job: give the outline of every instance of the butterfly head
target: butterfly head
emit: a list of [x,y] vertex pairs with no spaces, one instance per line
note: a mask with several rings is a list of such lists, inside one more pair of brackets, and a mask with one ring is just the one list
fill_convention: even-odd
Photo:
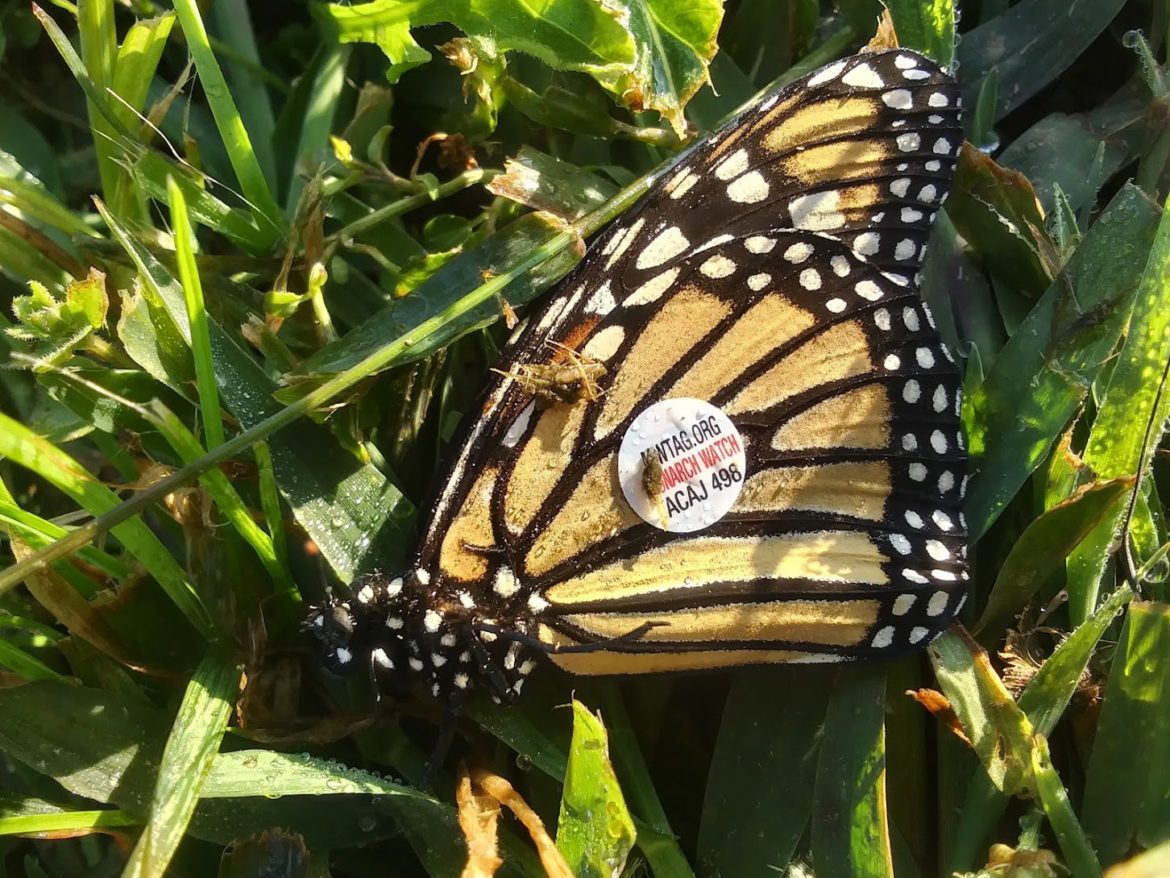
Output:
[[351,598],[344,599],[331,594],[323,603],[311,608],[302,627],[314,642],[326,670],[338,676],[367,672],[381,690],[406,690],[422,684],[438,698],[458,697],[481,685],[498,700],[508,700],[520,691],[520,684],[535,663],[520,658],[520,644],[497,635],[491,620],[482,619],[473,601],[463,591],[448,595],[433,587],[429,573],[418,568],[407,575],[390,578],[375,572],[356,583]]

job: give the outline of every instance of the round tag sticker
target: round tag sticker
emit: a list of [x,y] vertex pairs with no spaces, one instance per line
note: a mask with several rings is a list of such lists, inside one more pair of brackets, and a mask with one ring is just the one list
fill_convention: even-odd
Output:
[[692,532],[708,527],[726,515],[741,491],[746,473],[744,448],[741,435],[730,419],[718,408],[705,401],[691,398],[675,398],[654,403],[636,417],[623,437],[618,454],[619,479],[625,498],[642,519],[658,528],[672,532]]

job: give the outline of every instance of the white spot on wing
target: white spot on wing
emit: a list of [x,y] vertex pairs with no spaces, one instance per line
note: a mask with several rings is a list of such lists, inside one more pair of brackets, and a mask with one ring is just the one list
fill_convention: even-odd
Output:
[[638,255],[635,265],[640,269],[648,269],[662,264],[686,251],[690,245],[689,241],[677,226],[668,226],[652,239]]
[[607,279],[598,289],[594,291],[586,303],[585,308],[586,313],[595,314],[603,316],[609,313],[616,305],[614,298],[610,290],[610,283]]
[[733,240],[733,236],[729,234],[721,234],[709,240],[694,250],[694,253],[699,253],[727,242]]
[[670,197],[673,199],[680,199],[700,180],[699,176],[689,169],[685,169],[682,173],[675,178],[676,182],[669,190]]
[[826,67],[812,77],[808,81],[808,86],[816,86],[836,78],[847,65],[847,61],[839,61]]
[[860,234],[855,238],[853,246],[856,251],[864,256],[871,256],[877,254],[880,248],[880,234],[876,232],[865,232]]
[[813,247],[807,243],[803,242],[798,242],[788,247],[783,254],[785,260],[794,264],[798,264],[807,260],[813,253]]
[[876,649],[885,649],[892,646],[895,629],[891,626],[887,626],[880,629],[874,636],[871,642],[871,646]]
[[727,186],[726,193],[729,198],[736,203],[749,204],[757,203],[767,198],[770,188],[766,178],[758,171],[751,171],[738,178]]
[[502,597],[509,598],[516,594],[519,589],[519,584],[514,573],[507,565],[503,565],[498,569],[493,586],[493,591]]
[[606,263],[605,268],[610,269],[625,252],[633,242],[638,235],[645,222],[644,218],[639,218],[628,228],[624,234],[620,234],[616,236],[614,241],[615,247]]
[[840,194],[836,189],[794,197],[787,203],[793,228],[815,231],[840,228],[845,224],[844,214],[840,212]]
[[729,181],[737,177],[746,171],[749,165],[749,156],[745,149],[739,149],[720,162],[715,168],[714,173],[717,178],[724,181]]
[[912,108],[912,98],[910,92],[904,89],[898,89],[884,93],[881,100],[889,107],[898,110],[907,110]]
[[842,77],[841,81],[847,85],[864,88],[881,88],[884,84],[883,79],[867,64],[863,63],[856,66]]
[[913,606],[916,601],[917,596],[911,593],[899,595],[894,601],[891,609],[892,615],[905,615]]
[[734,273],[736,269],[736,264],[730,259],[725,256],[717,254],[707,259],[700,268],[701,273],[707,277],[714,279],[724,278]]
[[582,353],[590,358],[600,361],[605,361],[612,357],[624,339],[625,331],[621,325],[611,325],[596,333],[583,348]]
[[504,446],[510,448],[515,447],[527,428],[535,408],[535,401],[531,401],[521,412],[512,423],[505,434],[503,441]]
[[649,303],[658,300],[671,286],[680,273],[680,268],[674,268],[663,272],[647,281],[635,290],[623,303],[627,307]]
[[896,139],[896,143],[899,149],[904,152],[912,152],[918,150],[921,144],[921,138],[919,134],[911,132],[899,135]]

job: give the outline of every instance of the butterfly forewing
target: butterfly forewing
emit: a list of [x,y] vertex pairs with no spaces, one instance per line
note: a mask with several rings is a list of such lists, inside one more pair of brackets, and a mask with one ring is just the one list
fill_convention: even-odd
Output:
[[718,136],[700,147],[669,174],[661,190],[648,198],[643,213],[627,221],[627,230],[615,250],[638,250],[624,272],[635,275],[669,265],[672,257],[719,235],[744,234],[758,228],[781,227],[833,234],[881,269],[912,276],[920,264],[931,220],[949,186],[962,136],[959,114],[960,97],[953,80],[933,63],[911,52],[894,51],[856,56],[834,63],[744,112]]
[[[965,459],[959,427],[959,376],[913,286],[931,223],[948,187],[960,141],[958,93],[951,78],[917,53],[896,50],[855,56],[822,69],[745,111],[721,132],[688,152],[644,201],[597,241],[582,264],[512,345],[459,452],[416,560],[433,590],[495,625],[531,634],[550,648],[597,643],[597,651],[554,652],[553,659],[579,673],[632,673],[777,661],[813,661],[884,653],[924,643],[949,622],[963,600],[965,535],[960,511]],[[742,438],[747,468],[741,492],[727,514],[694,533],[673,532],[644,520],[624,498],[616,461],[621,440],[638,414],[660,400],[686,397],[710,402],[731,419]],[[587,384],[576,397],[551,402],[536,396],[524,370],[531,365],[560,366]]]

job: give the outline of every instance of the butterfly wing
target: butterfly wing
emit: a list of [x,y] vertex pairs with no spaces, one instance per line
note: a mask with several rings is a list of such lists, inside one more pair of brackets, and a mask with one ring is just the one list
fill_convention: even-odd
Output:
[[[824,68],[748,110],[682,158],[656,190],[601,238],[578,269],[512,346],[462,447],[416,559],[433,587],[552,646],[593,643],[612,647],[553,655],[564,666],[579,673],[625,673],[755,662],[863,656],[921,644],[947,624],[962,600],[964,539],[960,505],[965,462],[958,422],[959,376],[911,285],[935,211],[946,192],[960,141],[957,90],[949,76],[915,53],[898,50],[857,56]],[[671,533],[643,521],[625,500],[618,480],[617,449],[633,418],[653,402],[681,396],[711,402],[731,418],[743,438],[749,471],[741,495],[726,516],[696,534]],[[574,368],[582,359],[605,367],[595,397],[541,407],[519,375],[533,363]]]

